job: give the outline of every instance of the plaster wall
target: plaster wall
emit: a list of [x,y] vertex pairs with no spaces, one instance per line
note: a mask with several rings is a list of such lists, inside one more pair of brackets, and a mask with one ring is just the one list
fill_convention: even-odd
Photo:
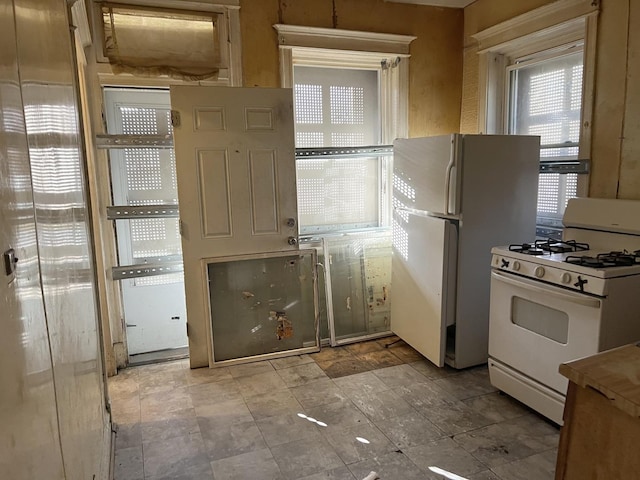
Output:
[[244,86],[276,87],[280,85],[277,35],[272,26],[278,23],[318,27],[413,35],[417,37],[411,44],[409,99],[409,136],[421,136],[451,133],[458,130],[461,99],[462,73],[462,51],[463,13],[461,9],[454,9],[392,3],[381,0],[299,0],[294,1],[272,0],[241,0],[240,16],[241,20]]

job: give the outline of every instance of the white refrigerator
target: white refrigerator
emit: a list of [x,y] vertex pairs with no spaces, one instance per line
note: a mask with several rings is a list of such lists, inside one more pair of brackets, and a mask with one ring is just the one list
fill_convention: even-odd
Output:
[[391,330],[437,366],[450,365],[456,369],[487,363],[491,248],[498,245],[516,244],[534,241],[539,167],[539,137],[531,136],[454,134],[427,138],[397,139],[394,143],[392,296],[391,301]]

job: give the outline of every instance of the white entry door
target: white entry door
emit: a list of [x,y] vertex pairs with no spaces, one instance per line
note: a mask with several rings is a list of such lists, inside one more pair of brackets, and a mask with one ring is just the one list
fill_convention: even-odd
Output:
[[[183,276],[180,271],[164,275],[134,278],[121,280],[121,287],[129,355],[180,348],[187,346],[186,311]],[[126,148],[110,150],[111,182],[114,205],[139,206],[166,204],[178,204],[174,149],[146,148]],[[105,92],[105,111],[109,133],[136,135],[166,135],[171,133],[169,92],[158,90],[107,88]],[[116,220],[116,228],[119,265],[135,265],[180,259],[181,247],[177,218],[137,218]]]
[[191,366],[207,366],[211,349],[206,308],[208,293],[203,259],[210,258],[292,250],[297,250],[297,210],[292,90],[288,89],[171,86],[171,97],[177,172],[189,332]]

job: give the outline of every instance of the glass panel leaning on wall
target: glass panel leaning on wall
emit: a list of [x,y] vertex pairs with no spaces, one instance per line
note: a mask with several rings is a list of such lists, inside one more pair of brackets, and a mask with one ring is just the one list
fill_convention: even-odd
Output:
[[336,342],[388,332],[390,328],[390,305],[389,301],[391,278],[391,230],[387,229],[381,231],[352,234],[336,237],[324,237],[324,261],[329,274],[331,295],[333,304],[332,319]]
[[314,250],[301,250],[297,253],[249,256],[242,258],[213,262],[207,265],[213,345],[213,358],[216,363],[231,360],[244,359],[288,351],[303,353],[305,348],[317,348],[319,344],[317,330],[317,314],[314,299],[316,295],[316,255]]

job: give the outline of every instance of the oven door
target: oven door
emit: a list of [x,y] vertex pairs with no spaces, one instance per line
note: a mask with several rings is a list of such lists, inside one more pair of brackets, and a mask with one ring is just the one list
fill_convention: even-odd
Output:
[[558,373],[560,364],[598,352],[602,305],[603,299],[564,289],[497,270],[492,270],[491,277],[489,356],[564,395],[567,388],[567,380]]

